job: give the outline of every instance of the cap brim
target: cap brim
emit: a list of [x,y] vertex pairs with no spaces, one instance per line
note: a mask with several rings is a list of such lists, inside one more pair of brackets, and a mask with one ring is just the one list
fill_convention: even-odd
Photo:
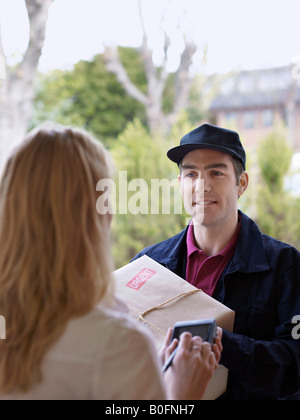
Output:
[[182,161],[185,156],[191,152],[200,149],[207,149],[214,150],[228,154],[240,160],[243,164],[244,166],[244,163],[239,155],[231,150],[225,147],[204,143],[200,144],[189,144],[176,147],[168,151],[167,155],[170,160],[178,164],[179,165]]

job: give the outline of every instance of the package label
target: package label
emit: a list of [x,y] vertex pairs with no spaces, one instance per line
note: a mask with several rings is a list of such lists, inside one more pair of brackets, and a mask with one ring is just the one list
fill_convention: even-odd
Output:
[[130,288],[135,290],[139,290],[146,282],[156,274],[156,271],[152,270],[148,268],[144,268],[141,272],[132,279],[126,286]]

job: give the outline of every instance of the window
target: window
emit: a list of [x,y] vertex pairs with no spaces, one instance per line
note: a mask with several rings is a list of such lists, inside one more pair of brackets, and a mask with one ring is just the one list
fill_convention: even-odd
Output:
[[272,127],[274,123],[274,113],[272,109],[267,109],[269,110],[264,110],[262,114],[263,127]]
[[248,111],[244,113],[243,118],[243,124],[245,129],[253,129],[255,126],[255,112],[253,111]]
[[220,91],[222,95],[228,95],[233,93],[235,89],[235,81],[234,77],[231,77],[227,79],[221,84],[221,88]]
[[235,112],[228,112],[228,114],[227,112],[225,116],[226,122],[226,124],[230,126],[235,126],[237,122],[237,116]]
[[239,79],[239,88],[240,92],[244,93],[248,93],[253,91],[254,89],[254,80],[251,76],[250,74],[243,74],[245,75],[241,75]]

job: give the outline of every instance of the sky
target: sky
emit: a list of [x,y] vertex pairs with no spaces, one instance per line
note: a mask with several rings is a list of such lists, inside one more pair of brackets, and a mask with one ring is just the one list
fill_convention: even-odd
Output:
[[[154,51],[155,60],[158,65],[162,57],[162,27],[170,34],[171,42],[169,71],[176,70],[183,45],[182,31],[188,39],[194,40],[199,47],[199,54],[195,56],[194,69],[211,73],[222,73],[233,70],[263,68],[286,65],[294,61],[300,61],[299,21],[300,11],[300,0],[144,0],[144,8],[145,24],[150,44]],[[104,46],[114,43],[120,45],[138,47],[142,40],[142,32],[138,13],[137,0],[55,0],[51,8],[47,28],[47,37],[40,64],[40,71],[46,71],[58,68],[66,69],[82,59],[90,60],[94,55],[102,52]],[[28,24],[23,0],[0,0],[0,22],[5,52],[11,63],[20,59],[26,48],[28,40]],[[207,64],[204,70],[202,65],[201,52],[206,44],[208,47]],[[163,11],[164,20],[160,19]]]

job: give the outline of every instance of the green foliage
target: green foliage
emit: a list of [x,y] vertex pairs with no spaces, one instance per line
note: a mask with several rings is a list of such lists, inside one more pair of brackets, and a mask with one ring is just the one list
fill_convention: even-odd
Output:
[[195,127],[199,125],[199,121],[202,121],[209,118],[208,110],[212,99],[214,95],[211,88],[209,91],[206,86],[207,82],[207,76],[199,74],[194,77],[191,84],[189,103],[186,113],[188,116],[190,123]]
[[[81,61],[75,65],[73,69],[68,71],[55,70],[47,74],[39,74],[36,84],[34,107],[34,114],[30,126],[32,128],[47,120],[84,128],[91,133],[109,147],[126,127],[127,123],[137,118],[147,127],[147,120],[145,107],[127,94],[114,75],[107,70],[103,55],[99,54],[90,61]],[[120,58],[131,80],[138,89],[147,95],[149,88],[141,56],[137,49],[121,47],[119,51]],[[190,120],[196,125],[204,117],[203,102],[201,92],[204,82],[199,83],[200,76],[192,83],[190,95],[190,105],[186,111]],[[176,74],[169,74],[163,97],[163,111],[166,116],[173,111],[175,96]]]
[[[132,98],[128,96],[115,77],[107,71],[103,55],[96,55],[92,61],[81,61],[75,65],[72,71],[54,71],[46,75],[40,75],[36,90],[35,109],[34,117],[31,125],[35,126],[44,121],[49,120],[68,125],[72,125],[84,128],[93,134],[108,146],[124,129],[128,122],[138,118],[145,123],[146,119],[144,107]],[[133,48],[122,48],[119,52],[124,65],[133,81],[141,90],[145,91],[147,85],[142,64],[139,55]]]
[[180,141],[184,136],[195,128],[190,121],[188,113],[186,111],[182,111],[179,115],[176,123],[172,128],[170,136],[171,140],[170,144],[170,148],[178,145]]
[[[145,247],[173,236],[185,227],[185,214],[174,214],[174,208],[183,208],[179,186],[177,182],[178,168],[167,159],[166,153],[169,148],[175,144],[173,139],[171,146],[166,138],[152,138],[140,121],[136,120],[132,123],[129,123],[125,130],[114,144],[111,152],[118,171],[127,171],[127,180],[129,185],[137,179],[143,179],[141,187],[136,186],[125,193],[123,188],[120,192],[119,180],[120,172],[116,174],[117,193],[116,202],[116,214],[114,218],[112,229],[113,241],[113,253],[116,266],[119,267],[127,263],[140,251]],[[166,199],[166,190],[160,190],[159,195],[156,194],[151,184],[152,180],[161,180],[163,179],[172,181],[173,188],[170,197],[170,208],[168,214],[163,214],[163,198]],[[135,203],[140,210],[139,214],[131,214],[131,203]],[[120,207],[128,209],[128,214],[119,214]],[[151,205],[158,209],[158,214],[152,214]],[[122,196],[125,201],[120,203]]]
[[121,61],[123,64],[131,81],[144,93],[146,94],[148,89],[147,81],[141,56],[137,50],[133,48],[127,47],[119,47],[119,54]]
[[299,217],[300,203],[299,198],[295,198],[284,189],[284,181],[291,164],[292,154],[292,150],[286,139],[284,134],[279,131],[273,133],[261,142],[258,153],[260,171],[262,178],[262,184],[258,186],[257,205],[257,221],[263,232],[284,242],[289,243],[300,249],[300,221]]
[[[206,81],[204,76],[195,77],[192,84],[189,107],[180,116],[169,137],[151,137],[147,129],[147,121],[144,106],[128,96],[115,77],[107,71],[103,55],[96,55],[92,61],[79,61],[71,71],[56,70],[46,74],[40,74],[36,86],[35,113],[31,124],[31,128],[47,120],[69,125],[81,127],[89,131],[111,150],[118,170],[126,173],[128,184],[142,178],[144,184],[131,184],[132,189],[122,196],[118,190],[120,172],[116,174],[117,187],[116,210],[112,229],[114,258],[117,267],[124,265],[138,252],[145,247],[168,238],[177,233],[187,225],[178,185],[174,199],[171,195],[171,205],[169,214],[163,214],[162,198],[166,191],[161,191],[158,197],[153,197],[151,185],[152,180],[177,180],[178,168],[166,158],[167,150],[177,144],[184,135],[198,125],[205,114],[207,107],[205,103],[210,95],[204,89]],[[258,224],[265,233],[300,248],[300,200],[288,194],[284,189],[284,179],[290,167],[292,152],[282,133],[277,131],[260,144],[258,157],[261,179],[252,187],[256,198],[251,200],[254,195],[250,189],[247,195],[250,199],[243,199],[242,205],[255,214]],[[122,62],[134,84],[143,92],[147,93],[148,87],[142,61],[138,51],[132,48],[120,48],[119,52]],[[167,114],[172,111],[175,98],[175,74],[171,74],[168,79],[163,98],[163,111]],[[130,203],[140,210],[137,214],[124,214],[120,209],[128,208]],[[174,214],[175,208],[179,209],[181,204],[182,214]],[[158,214],[151,214],[153,202]]]
[[273,192],[282,192],[284,185],[284,178],[290,167],[293,153],[291,148],[285,139],[284,135],[279,130],[271,134],[261,143],[258,152],[259,160],[259,164],[262,176],[270,191]]

